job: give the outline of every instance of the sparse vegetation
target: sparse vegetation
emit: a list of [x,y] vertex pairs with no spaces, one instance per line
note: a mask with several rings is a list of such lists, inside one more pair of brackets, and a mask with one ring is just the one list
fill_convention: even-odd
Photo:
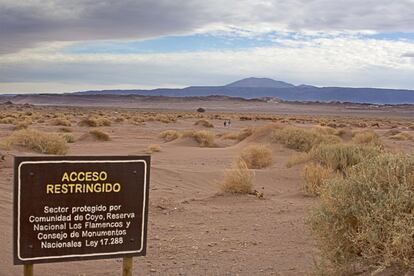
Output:
[[192,137],[200,146],[201,147],[214,147],[216,146],[215,141],[215,136],[213,132],[212,132],[204,130],[200,131],[194,131],[186,133],[184,133],[184,136],[187,137]]
[[359,144],[369,144],[377,146],[381,146],[383,144],[382,143],[378,134],[375,132],[371,130],[366,130],[368,131],[364,131],[356,133],[355,134],[352,140],[354,143]]
[[360,145],[350,144],[325,144],[314,148],[309,154],[310,155],[310,159],[324,166],[336,171],[344,173],[346,169],[359,163],[366,159],[371,158],[380,154],[381,150],[377,147]]
[[91,136],[97,140],[102,141],[109,141],[110,139],[109,135],[106,133],[100,130],[95,130],[97,129],[89,131],[89,133]]
[[269,166],[273,163],[272,154],[272,150],[269,145],[258,144],[256,145],[251,145],[245,148],[242,152],[240,156],[240,157],[246,164],[249,169],[260,169],[265,168]]
[[165,142],[169,142],[174,140],[180,137],[181,135],[178,131],[174,130],[168,130],[161,132],[159,135],[160,138],[164,139]]
[[152,144],[148,146],[148,151],[149,153],[160,152],[161,150],[161,146],[158,144]]
[[321,144],[333,144],[341,142],[340,138],[336,136],[327,134],[328,135],[321,134],[319,131],[303,129],[289,126],[284,128],[280,130],[277,130],[272,133],[272,140],[275,142],[280,142],[284,144],[289,148],[299,151],[304,152],[309,152],[312,148]]
[[71,122],[69,120],[62,118],[54,118],[56,119],[52,120],[52,125],[59,126],[64,126],[69,127],[71,126]]
[[390,266],[400,270],[399,275],[403,275],[403,271],[413,267],[414,245],[414,155],[404,155],[382,154],[370,159],[365,157],[365,161],[350,169],[345,178],[335,178],[327,181],[320,192],[321,203],[313,213],[310,219],[310,224],[314,233],[318,239],[323,259],[332,268],[337,269],[336,275],[354,265],[359,263],[373,270],[380,271]]
[[225,170],[224,180],[222,185],[221,190],[226,193],[230,193],[247,194],[252,192],[253,182],[253,178],[254,174],[249,170],[247,164],[241,159],[237,159],[239,160],[234,161],[230,169]]
[[390,139],[395,140],[402,141],[413,140],[413,136],[406,132],[402,132],[397,134],[396,134],[390,137]]
[[211,122],[205,119],[201,119],[197,121],[196,120],[195,125],[204,127],[209,128],[213,128],[214,126]]
[[222,138],[225,139],[241,141],[252,135],[254,131],[252,127],[251,129],[250,127],[248,128],[244,128],[240,131],[236,133],[228,133],[223,135]]
[[319,164],[310,163],[304,167],[303,176],[305,181],[304,188],[305,192],[310,195],[317,196],[320,194],[320,190],[323,185],[326,181],[330,179],[339,176],[331,169],[323,166]]
[[34,130],[19,130],[21,131],[14,132],[11,136],[7,138],[6,143],[9,146],[16,146],[25,148],[39,153],[63,155],[67,153],[68,149],[69,149],[67,143],[64,138],[58,135],[50,133],[46,133]]

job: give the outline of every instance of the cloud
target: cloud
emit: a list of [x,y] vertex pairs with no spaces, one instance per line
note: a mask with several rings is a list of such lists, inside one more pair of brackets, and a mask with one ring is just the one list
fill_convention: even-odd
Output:
[[0,0],[0,54],[13,52],[23,48],[33,47],[37,43],[57,41],[70,41],[128,39],[141,39],[161,36],[220,30],[225,30],[247,35],[271,30],[286,31],[330,32],[357,31],[393,32],[391,31],[414,32],[414,1],[410,0],[391,1],[385,0],[369,0],[365,1],[355,0],[340,1],[320,0],[273,1],[261,0],[255,1],[247,0],[211,1],[199,0],[161,0],[157,1],[147,0],[136,1],[132,0],[90,0],[86,1],[76,0],[36,0],[28,1]]
[[408,53],[404,53],[400,56],[402,57],[409,58],[414,58],[414,52],[406,52]]
[[[414,73],[414,64],[408,59],[401,57],[408,52],[414,52],[414,43],[406,41],[393,41],[369,39],[363,39],[355,37],[339,37],[335,38],[321,38],[306,40],[281,39],[276,46],[233,50],[202,51],[187,53],[116,54],[107,53],[93,54],[63,54],[58,51],[52,53],[50,46],[44,49],[28,50],[17,53],[5,55],[0,59],[0,83],[62,83],[66,92],[71,86],[75,91],[89,85],[89,90],[115,86],[124,87],[181,87],[191,85],[221,85],[243,77],[254,76],[265,76],[298,84],[303,83],[325,86],[360,86],[402,88],[414,88],[414,81],[411,77]],[[0,91],[7,92],[4,87],[0,84]]]

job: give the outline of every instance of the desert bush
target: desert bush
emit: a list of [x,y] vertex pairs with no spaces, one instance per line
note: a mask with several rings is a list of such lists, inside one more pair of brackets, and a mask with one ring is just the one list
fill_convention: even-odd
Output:
[[13,117],[5,117],[1,119],[0,122],[2,124],[15,124],[13,123],[17,120]]
[[320,190],[325,181],[337,176],[337,175],[332,169],[322,166],[319,164],[312,163],[305,166],[303,172],[303,177],[305,181],[304,186],[304,190],[307,194],[311,195],[316,196],[320,194]]
[[97,140],[102,141],[109,141],[110,139],[109,135],[106,133],[100,130],[95,130],[97,129],[89,131],[89,133],[91,136]]
[[185,136],[189,136],[193,138],[200,146],[201,147],[215,147],[215,137],[214,133],[210,131],[203,130],[201,131],[194,131],[183,135]]
[[151,153],[156,152],[160,152],[161,150],[161,146],[158,144],[152,144],[148,146],[148,152]]
[[348,144],[328,144],[324,145],[321,145],[312,149],[309,154],[310,155],[310,159],[335,171],[338,171],[344,173],[346,169],[359,163],[368,158],[371,158],[381,153],[381,151],[378,147],[362,145]]
[[180,137],[181,135],[178,131],[174,130],[168,130],[161,132],[159,135],[160,138],[164,139],[165,142],[169,142],[174,140]]
[[201,119],[197,121],[196,121],[194,125],[202,126],[205,127],[209,128],[213,128],[214,126],[211,122],[205,119]]
[[18,130],[27,129],[31,124],[31,122],[24,121],[22,122],[18,122],[13,126],[13,130]]
[[243,160],[239,159],[232,164],[231,168],[225,171],[224,180],[221,187],[221,190],[226,193],[235,193],[246,194],[252,192],[253,182],[253,178],[254,174],[248,168],[247,164]]
[[57,118],[52,120],[52,125],[59,126],[64,126],[68,127],[71,126],[71,122],[69,120],[62,118]]
[[379,146],[383,144],[382,143],[378,134],[375,132],[371,130],[366,130],[368,131],[364,131],[356,133],[352,139],[353,142],[357,144],[370,144]]
[[390,137],[390,139],[402,141],[411,140],[413,140],[413,136],[408,133],[404,132],[403,132],[396,134]]
[[89,127],[97,127],[99,124],[97,119],[89,117],[90,118],[85,118],[81,119],[79,123],[78,124],[79,126],[86,127],[84,126]]
[[58,135],[50,133],[46,133],[38,131],[32,130],[19,130],[21,131],[14,132],[11,136],[7,138],[6,143],[9,146],[17,146],[29,149],[39,153],[63,155],[67,153],[68,149],[68,146],[64,138]]
[[246,164],[249,169],[258,169],[265,168],[269,166],[273,163],[272,154],[272,150],[269,145],[257,144],[255,145],[251,145],[245,148],[242,152],[240,156],[240,157]]
[[293,127],[289,126],[284,128],[280,130],[277,130],[272,133],[272,141],[276,142],[280,142],[284,144],[289,148],[299,151],[304,152],[308,152],[314,147],[320,144],[333,144],[338,143],[342,140],[336,136],[332,135],[324,135],[314,130],[310,130]]
[[300,152],[289,156],[289,157],[285,165],[286,165],[287,168],[290,168],[296,165],[302,164],[307,162],[310,161],[311,157],[309,153],[305,152]]
[[379,271],[391,266],[401,271],[398,275],[403,275],[403,271],[413,267],[414,247],[414,155],[404,155],[382,154],[371,159],[365,161],[350,169],[347,177],[328,180],[320,191],[321,203],[313,212],[309,220],[310,225],[318,241],[318,245],[321,250],[323,259],[333,267],[344,270],[356,264]]
[[60,130],[59,131],[67,133],[73,132],[71,131],[73,130],[67,127],[62,127],[58,129]]
[[244,128],[238,132],[236,133],[228,133],[223,135],[222,138],[225,139],[241,141],[252,135],[254,131],[253,128],[247,127],[249,128]]
[[75,137],[74,139],[73,135],[69,134],[65,133],[67,134],[63,134],[62,136],[67,143],[74,143],[75,141]]

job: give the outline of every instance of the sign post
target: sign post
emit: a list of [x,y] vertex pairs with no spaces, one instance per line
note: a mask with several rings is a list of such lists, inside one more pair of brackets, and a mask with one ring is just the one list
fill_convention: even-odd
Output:
[[108,258],[123,258],[123,275],[132,275],[132,257],[146,255],[150,160],[150,156],[98,156],[40,157],[15,157],[14,210],[14,264],[24,264],[24,276],[33,275],[33,263],[39,263]]

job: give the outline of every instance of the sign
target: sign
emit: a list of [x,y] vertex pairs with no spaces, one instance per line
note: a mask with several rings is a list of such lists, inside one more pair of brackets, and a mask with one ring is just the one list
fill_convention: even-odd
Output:
[[16,157],[14,167],[14,263],[19,264],[119,257],[141,256],[146,254],[150,160],[150,156],[129,156],[93,157],[89,156],[53,157],[37,156],[39,157]]

